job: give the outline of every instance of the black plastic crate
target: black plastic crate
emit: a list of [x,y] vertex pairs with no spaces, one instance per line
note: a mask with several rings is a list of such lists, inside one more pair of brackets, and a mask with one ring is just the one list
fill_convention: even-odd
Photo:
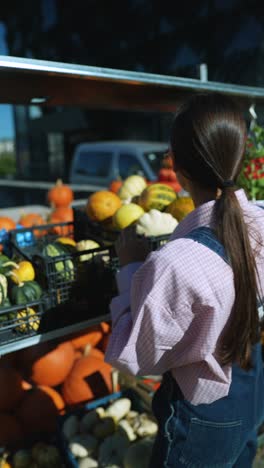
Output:
[[99,407],[105,407],[113,402],[119,398],[124,397],[129,398],[132,404],[131,409],[137,411],[141,413],[146,412],[151,414],[148,408],[144,403],[137,393],[137,392],[132,389],[125,389],[118,392],[116,392],[106,396],[78,406],[77,408],[68,412],[64,415],[59,418],[58,427],[58,437],[59,445],[63,458],[65,464],[67,468],[78,468],[79,464],[77,458],[70,452],[67,441],[64,436],[62,432],[62,427],[64,422],[69,416],[74,415],[78,417],[82,416],[87,412]]
[[[40,299],[40,300],[25,304],[6,307],[0,309],[0,345],[5,345],[25,339],[38,334],[45,311],[46,307],[46,298],[44,297]],[[33,309],[34,315],[32,312]]]
[[[65,228],[69,229],[73,232],[73,223],[61,223],[61,224],[41,226],[32,228],[20,229],[11,233],[11,242],[13,253],[23,257],[33,264],[36,274],[36,278],[42,288],[48,292],[49,304],[49,309],[53,308],[66,303],[74,304],[79,303],[91,304],[91,307],[95,308],[97,304],[102,307],[102,313],[107,313],[109,303],[116,290],[114,275],[115,271],[114,265],[115,265],[114,251],[112,247],[101,247],[91,250],[79,252],[70,246],[60,244],[60,248],[64,250],[64,252],[53,257],[45,255],[44,250],[49,243],[54,244],[59,235],[54,232],[54,228]],[[94,236],[89,236],[90,239],[97,240]],[[40,235],[43,231],[46,235]]]

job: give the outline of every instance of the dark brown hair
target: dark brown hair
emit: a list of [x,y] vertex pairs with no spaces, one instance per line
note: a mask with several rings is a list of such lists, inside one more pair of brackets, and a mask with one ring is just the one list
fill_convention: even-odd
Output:
[[171,148],[175,161],[175,166],[188,178],[202,188],[214,190],[216,195],[218,188],[223,191],[216,201],[214,208],[214,224],[217,236],[224,246],[230,261],[234,276],[235,298],[233,309],[221,340],[219,353],[222,365],[236,361],[242,368],[249,369],[251,362],[250,358],[252,346],[258,339],[259,320],[257,306],[258,287],[255,257],[250,244],[248,228],[235,193],[235,187],[224,182],[229,181],[235,182],[241,170],[246,140],[246,125],[242,114],[230,98],[220,94],[196,94],[185,102],[175,117],[172,127],[171,136]]

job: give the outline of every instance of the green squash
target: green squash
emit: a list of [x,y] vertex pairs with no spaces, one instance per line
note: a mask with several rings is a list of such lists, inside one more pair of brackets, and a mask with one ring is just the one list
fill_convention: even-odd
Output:
[[59,279],[67,281],[74,281],[75,277],[74,265],[71,259],[69,259],[69,251],[68,247],[58,242],[54,242],[54,243],[46,245],[43,250],[43,255],[46,257],[50,257],[65,256],[65,259],[55,262],[54,265],[56,272],[58,273]]
[[14,285],[11,290],[11,299],[13,304],[18,305],[19,305],[32,302],[39,300],[42,295],[43,291],[39,284],[35,281],[27,281],[23,283],[21,283],[18,285]]

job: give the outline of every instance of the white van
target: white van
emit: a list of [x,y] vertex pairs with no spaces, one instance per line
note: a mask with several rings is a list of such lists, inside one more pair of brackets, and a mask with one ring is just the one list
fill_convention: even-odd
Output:
[[107,188],[112,181],[118,177],[124,179],[130,175],[136,174],[144,176],[148,180],[153,181],[157,179],[157,175],[160,168],[162,159],[169,146],[165,143],[161,142],[141,141],[103,141],[105,142],[82,143],[76,147],[72,161],[69,177],[70,184],[84,184],[97,186],[103,188]]

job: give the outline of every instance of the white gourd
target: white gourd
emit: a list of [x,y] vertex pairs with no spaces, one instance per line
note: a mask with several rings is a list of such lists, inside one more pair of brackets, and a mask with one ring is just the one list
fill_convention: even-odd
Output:
[[177,220],[169,213],[165,213],[155,209],[153,209],[148,212],[142,215],[138,221],[136,226],[136,230],[137,234],[141,235],[150,236],[157,236],[171,234],[174,230],[178,224]]

